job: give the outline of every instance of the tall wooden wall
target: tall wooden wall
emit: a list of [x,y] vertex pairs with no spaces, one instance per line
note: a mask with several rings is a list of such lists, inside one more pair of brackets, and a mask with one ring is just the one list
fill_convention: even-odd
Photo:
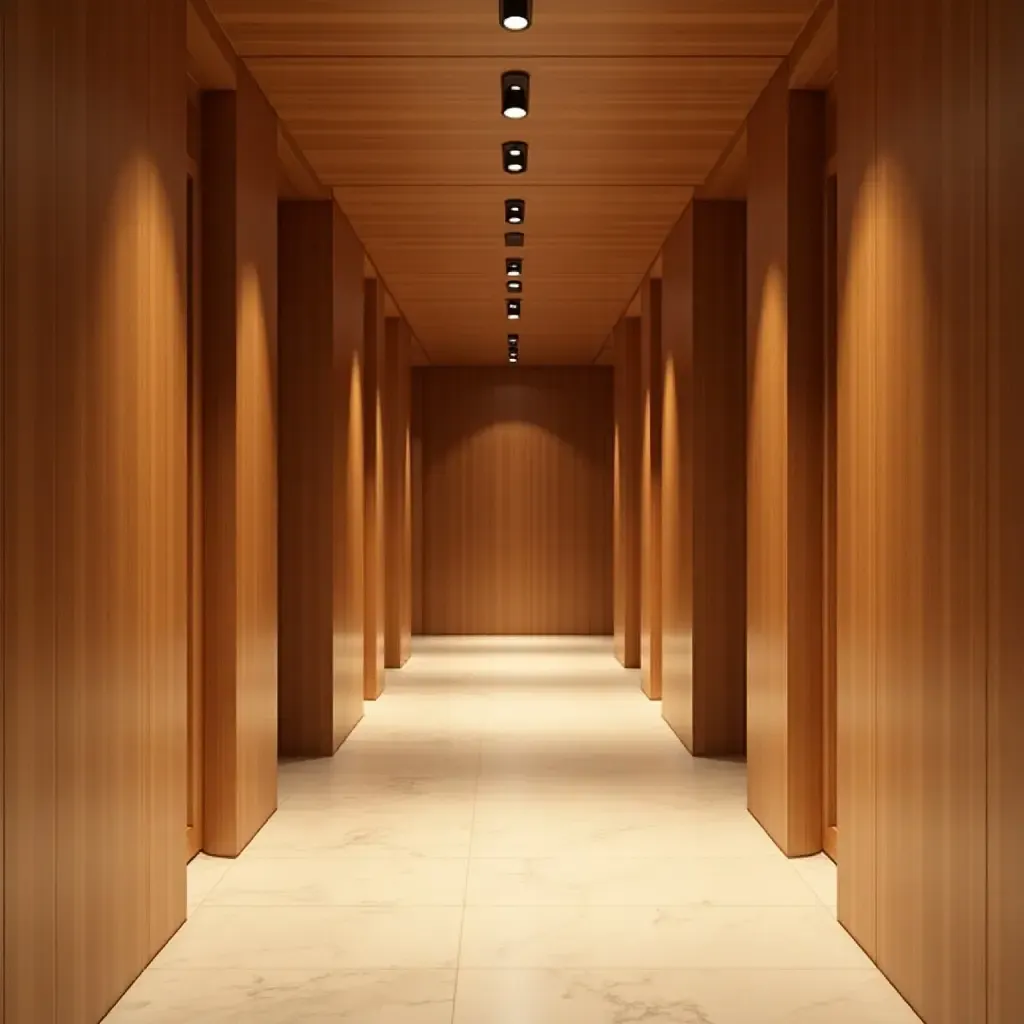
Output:
[[823,552],[825,351],[824,334],[825,93],[789,89],[789,67],[784,63],[748,117],[748,327],[747,583],[748,799],[750,809],[784,852],[795,857],[821,851],[823,836]]
[[640,668],[641,594],[641,544],[643,425],[642,421],[641,364],[641,324],[639,318],[626,316],[615,327],[613,339],[615,420],[614,425],[614,503],[613,507],[614,645],[616,657],[627,668]]
[[423,621],[426,634],[612,634],[613,375],[607,368],[519,368],[428,368],[416,371],[422,388],[423,472]]
[[9,0],[4,9],[3,382],[3,702],[4,706],[3,1005],[5,1024],[96,1024],[184,919],[186,620],[185,75],[185,9],[183,0],[112,0],[95,10],[73,0]]
[[1021,275],[1022,208],[1016,197],[1023,162],[1018,120],[1024,23],[1019,5],[1000,0],[953,0],[940,8],[921,0],[894,5],[870,0],[840,4],[838,123],[840,290],[838,521],[839,844],[840,918],[929,1024],[969,1020],[1008,1024],[1024,1014],[1024,989],[1018,968],[1023,916],[1020,888],[1010,875],[1023,856],[1020,736],[1024,721],[1020,667],[1021,433],[1012,397],[1021,389],[1021,316],[1012,285]]
[[661,280],[648,275],[641,288],[641,307],[642,311],[640,385],[642,407],[641,484],[641,673],[643,690],[650,699],[660,699],[662,692],[662,562],[661,475],[662,422],[661,295]]
[[[364,625],[363,554],[352,550],[361,540],[365,508],[353,506],[364,494],[362,371],[363,331],[363,255],[361,246],[333,199],[281,202],[279,214],[280,332],[280,574],[279,751],[292,756],[330,756],[361,717],[365,667],[362,630]],[[335,544],[341,547],[336,571]]]
[[382,400],[384,450],[385,663],[388,668],[398,668],[405,664],[411,652],[413,590],[412,514],[411,367],[412,336],[405,321],[396,317],[387,317],[385,323],[385,353]]
[[364,479],[365,578],[364,601],[364,697],[375,701],[383,691],[385,674],[385,571],[384,544],[384,437],[382,395],[385,375],[385,287],[377,278],[367,278],[364,287],[364,355],[363,359],[364,453],[365,466]]
[[662,309],[662,558],[663,632],[662,693],[664,717],[692,753],[704,755],[738,754],[745,750],[745,700],[745,204],[726,200],[700,200],[692,202],[666,242],[663,252]]
[[277,797],[278,582],[277,577],[277,117],[249,74],[240,68],[236,90],[204,93],[202,114],[203,376],[204,610],[205,850],[230,857],[240,852],[275,809]]

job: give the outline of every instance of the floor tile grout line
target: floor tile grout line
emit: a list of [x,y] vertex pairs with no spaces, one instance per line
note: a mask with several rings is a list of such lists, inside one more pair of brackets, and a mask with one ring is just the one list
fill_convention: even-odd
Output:
[[483,757],[483,742],[481,737],[478,741],[477,756],[477,771],[474,788],[473,807],[470,822],[468,853],[466,865],[466,874],[463,893],[462,912],[455,962],[455,972],[452,996],[452,1005],[451,1024],[455,1024],[462,953],[462,944],[465,926],[472,861],[473,843]]

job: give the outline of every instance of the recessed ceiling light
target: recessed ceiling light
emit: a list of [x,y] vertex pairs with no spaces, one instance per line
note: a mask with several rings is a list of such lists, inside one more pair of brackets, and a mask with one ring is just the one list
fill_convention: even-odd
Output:
[[508,199],[504,201],[505,219],[506,223],[511,224],[520,224],[524,222],[525,218],[525,200],[519,199]]
[[526,72],[518,71],[510,71],[504,73],[501,80],[502,90],[502,111],[504,116],[511,119],[521,119],[527,116],[529,109],[529,88],[530,78]]
[[521,31],[530,27],[532,20],[532,0],[499,0],[499,16],[501,25],[506,29],[512,31]]
[[509,320],[516,320],[520,319],[521,311],[521,302],[518,300],[507,300],[507,316]]
[[507,280],[506,286],[508,291],[518,293],[523,291],[523,285],[521,281],[517,279]]
[[521,276],[523,269],[523,260],[512,258],[506,258],[505,263],[507,277],[517,277]]
[[528,153],[528,145],[521,141],[504,142],[502,148],[504,170],[508,173],[522,173],[527,169]]
[[505,232],[505,245],[508,247],[523,247],[525,243],[525,235],[521,232]]

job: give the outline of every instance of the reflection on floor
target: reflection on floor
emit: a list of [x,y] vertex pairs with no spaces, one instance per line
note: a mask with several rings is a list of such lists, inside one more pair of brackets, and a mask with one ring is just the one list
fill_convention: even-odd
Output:
[[111,1024],[379,1022],[383,1024],[806,1024],[909,1024],[918,1020],[835,921],[835,873],[828,861],[787,862],[746,812],[743,765],[691,759],[638,690],[636,677],[618,668],[606,643],[589,641],[422,641],[405,671],[390,674],[386,693],[332,761],[288,764],[282,768],[280,810],[235,863],[201,859],[190,866],[190,919],[108,1018]]

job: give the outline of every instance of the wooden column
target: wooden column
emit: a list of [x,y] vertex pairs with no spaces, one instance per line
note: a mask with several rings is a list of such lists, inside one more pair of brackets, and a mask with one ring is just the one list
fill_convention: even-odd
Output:
[[616,657],[627,668],[640,668],[641,542],[642,422],[640,319],[626,316],[615,328],[614,342],[615,407],[614,488],[614,636]]
[[352,635],[362,628],[363,595],[356,592],[362,558],[351,565],[346,553],[343,581],[335,581],[335,546],[353,534],[361,536],[363,510],[352,516],[349,506],[363,495],[363,453],[350,458],[350,446],[362,443],[363,425],[350,420],[363,412],[359,388],[350,388],[350,376],[359,372],[363,340],[362,248],[333,200],[281,202],[279,217],[279,329],[280,355],[279,468],[280,530],[279,750],[288,756],[330,756],[362,715],[363,675],[362,638]]
[[730,201],[695,201],[689,206],[663,248],[662,318],[662,473],[663,715],[689,750],[700,756],[742,754],[745,742],[745,205]]
[[277,388],[277,122],[274,112],[248,73],[240,70],[237,91],[204,94],[202,117],[203,209],[203,320],[204,518],[205,850],[223,856],[237,856],[277,806],[277,663],[278,659],[276,394]]
[[661,699],[662,689],[661,459],[662,432],[661,280],[647,276],[641,294],[642,317],[641,342],[642,453],[641,562],[641,664],[643,690],[650,699]]
[[412,549],[410,413],[411,387],[410,345],[412,337],[403,319],[387,317],[385,331],[385,357],[383,403],[384,446],[385,612],[385,661],[388,668],[400,668],[410,655],[412,616]]
[[825,93],[789,90],[789,67],[781,67],[748,117],[748,477],[747,576],[748,806],[754,815],[788,857],[820,852],[823,845],[823,718],[825,326],[824,305]]
[[385,676],[384,468],[384,449],[382,396],[385,367],[385,289],[378,279],[368,278],[364,287],[364,401],[365,507],[364,698],[375,701],[383,691]]

